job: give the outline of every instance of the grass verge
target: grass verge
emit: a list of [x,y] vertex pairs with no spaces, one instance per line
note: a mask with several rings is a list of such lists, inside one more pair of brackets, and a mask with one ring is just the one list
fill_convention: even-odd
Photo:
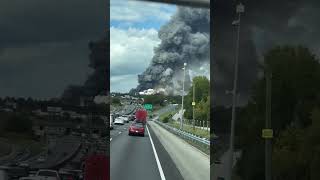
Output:
[[[187,132],[193,134],[202,138],[210,139],[210,133],[209,131],[197,128],[193,129],[194,128],[190,125],[184,124],[183,128],[182,130]],[[180,128],[180,124],[175,121],[172,120],[167,124],[171,125],[171,126],[179,129]]]

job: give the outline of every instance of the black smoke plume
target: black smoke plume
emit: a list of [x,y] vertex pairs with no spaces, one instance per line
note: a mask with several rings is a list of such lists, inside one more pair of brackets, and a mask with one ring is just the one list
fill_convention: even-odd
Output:
[[62,95],[62,99],[68,102],[77,104],[80,103],[80,97],[87,98],[91,98],[97,95],[108,95],[109,89],[109,64],[108,60],[109,54],[108,48],[109,42],[108,43],[105,37],[104,39],[94,42],[89,42],[89,48],[91,52],[89,56],[89,67],[95,71],[91,74],[82,86],[72,85],[67,88]]
[[201,74],[209,75],[210,47],[210,15],[209,10],[181,7],[176,12],[168,23],[162,26],[158,34],[162,44],[155,48],[154,53],[155,54],[149,66],[142,74],[138,75],[139,86],[130,92],[137,92],[149,89],[151,88],[156,90],[160,89],[164,89],[167,94],[181,94],[183,73],[182,69],[185,62],[187,64],[185,88],[187,90],[190,86],[192,77],[196,74]]

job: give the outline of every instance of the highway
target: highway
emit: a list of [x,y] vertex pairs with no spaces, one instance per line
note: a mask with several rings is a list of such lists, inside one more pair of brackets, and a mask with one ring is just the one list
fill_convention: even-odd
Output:
[[[128,179],[133,180],[195,180],[201,179],[202,180],[210,179],[210,170],[209,157],[198,150],[178,137],[172,134],[155,123],[150,119],[148,119],[144,137],[132,136],[128,136],[128,129],[132,121],[123,125],[114,125],[114,129],[110,130],[110,176],[112,180],[124,180]],[[116,111],[121,115],[134,113],[135,109],[133,105],[128,105]],[[161,114],[175,109],[176,105],[170,105],[158,111],[157,114]]]
[[[110,154],[111,160],[110,164],[111,180],[123,180],[127,179],[134,180],[165,180],[184,180],[180,173],[178,169],[172,160],[169,155],[161,144],[149,125],[144,137],[132,136],[128,136],[128,129],[130,122],[124,125],[115,125],[114,129],[110,131],[111,138],[110,147],[111,149]],[[151,144],[150,133],[151,135],[152,141],[155,151],[153,150],[152,143]],[[157,155],[159,164],[156,161],[155,150]]]
[[68,155],[75,151],[80,144],[80,139],[76,137],[68,136],[66,137],[60,138],[57,142],[57,144],[51,148],[50,148],[52,152],[43,163],[37,161],[37,158],[33,158],[28,161],[27,161],[30,166],[31,169],[52,168],[51,167],[57,165],[55,164],[59,164],[60,161],[68,157]]

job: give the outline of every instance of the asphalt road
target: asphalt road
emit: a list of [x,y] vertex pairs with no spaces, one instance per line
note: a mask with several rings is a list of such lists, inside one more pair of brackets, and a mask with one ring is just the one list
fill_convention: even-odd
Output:
[[57,163],[68,155],[75,150],[80,141],[77,137],[67,136],[69,137],[64,137],[59,139],[57,142],[57,144],[51,148],[52,154],[49,155],[45,162],[38,162],[36,158],[31,160],[27,161],[31,168],[37,169],[40,168],[48,168]]
[[[111,174],[111,179],[114,180],[163,180],[164,178],[161,178],[161,173],[162,171],[166,180],[183,180],[182,176],[174,163],[150,127],[148,129],[150,134],[146,129],[145,137],[132,136],[128,136],[128,127],[131,122],[129,124],[121,125],[115,125],[114,129],[110,131],[111,139],[110,145],[111,151],[110,150],[111,164],[110,168]],[[154,152],[152,144],[150,138],[151,133],[152,140],[156,153]],[[159,159],[158,164],[157,162],[155,153]]]

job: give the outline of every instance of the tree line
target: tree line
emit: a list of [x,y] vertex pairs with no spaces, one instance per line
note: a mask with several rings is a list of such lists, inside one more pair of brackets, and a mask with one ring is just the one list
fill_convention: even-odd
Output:
[[[270,69],[272,73],[272,127],[274,131],[274,137],[272,140],[273,147],[272,152],[272,176],[274,180],[313,180],[320,179],[320,84],[320,68],[319,59],[307,48],[300,46],[278,46],[268,51],[264,56],[266,68]],[[261,136],[261,131],[264,127],[265,123],[265,102],[266,86],[265,78],[257,80],[252,89],[251,97],[247,105],[239,112],[236,129],[236,133],[237,137],[236,146],[244,151],[237,167],[237,173],[244,179],[249,180],[262,179],[264,176],[264,140]]]
[[210,121],[210,81],[204,76],[195,76],[192,81],[192,85],[189,90],[188,94],[185,97],[184,104],[185,114],[184,112],[184,117],[188,119],[193,119],[193,108],[192,104],[193,100],[193,90],[195,90],[194,93],[194,100],[195,104],[194,108],[195,112],[194,117],[195,115],[195,120],[202,121]]

